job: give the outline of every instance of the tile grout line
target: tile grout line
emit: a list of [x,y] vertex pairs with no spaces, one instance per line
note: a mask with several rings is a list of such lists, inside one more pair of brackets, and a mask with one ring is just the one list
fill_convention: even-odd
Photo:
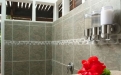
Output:
[[[54,57],[56,61],[56,44],[55,46],[55,54]],[[56,25],[55,28],[55,42],[57,38],[56,37]]]
[[[90,0],[90,7],[91,7],[103,1],[101,0],[93,4],[92,3],[91,0]],[[91,4],[92,4],[92,5]]]
[[[63,66],[67,66],[67,65],[58,61],[54,60],[53,61]],[[77,70],[79,69],[75,68],[73,69]]]
[[[54,44],[52,44],[52,67],[53,65],[52,70],[53,75],[54,75],[54,60],[53,62],[54,58]],[[52,31],[53,29],[52,36],[52,41],[54,41],[54,26],[51,27],[53,28]]]
[[[74,35],[74,29],[75,31],[74,26],[74,15],[72,19],[72,23],[73,33],[73,40],[75,38]],[[74,57],[75,52],[74,48],[75,48],[73,44],[73,63],[72,61],[73,65],[75,61],[74,60],[74,59],[75,55]]]
[[90,57],[92,55],[91,48],[91,44],[89,48],[90,50]]
[[[102,2],[102,0],[94,4],[91,5],[91,2],[90,2],[90,6],[85,9],[84,9],[76,13],[76,14],[74,14],[71,16],[62,21],[64,21],[67,20],[68,18],[70,18],[86,10],[86,9],[91,8],[94,5],[98,4],[99,2]],[[74,11],[73,9],[70,13],[72,13],[72,11]],[[68,15],[69,13],[65,15],[65,16]],[[62,20],[59,18],[58,20]],[[63,18],[64,16],[60,18]],[[56,23],[56,26],[58,23]],[[56,21],[57,21],[57,20]],[[55,22],[55,21],[54,21]],[[54,25],[55,26],[55,25]]]
[[62,65],[63,66],[64,65],[65,66],[67,65],[58,61],[54,60],[54,62],[55,62]]
[[[89,7],[89,12],[91,12],[91,1],[89,1],[89,6],[88,9]],[[91,48],[90,50],[91,45],[89,43],[89,47],[90,55],[91,57]],[[85,19],[84,21],[84,29],[85,27]]]
[[[63,18],[62,21],[62,25],[61,23],[62,27],[62,40],[63,38]],[[63,44],[62,47],[62,62],[63,64],[63,52],[64,48],[63,50]],[[63,67],[64,68],[62,64],[62,66],[62,75],[64,74],[63,71],[64,70]]]
[[[53,60],[56,60],[55,59],[55,45],[53,43]],[[55,41],[55,26],[53,26],[53,41]],[[54,75],[55,67],[55,62],[53,61],[54,64],[52,65],[54,66],[53,69],[53,75]]]
[[[55,25],[55,39],[54,40],[57,41],[57,37],[56,37],[56,30],[57,30]],[[56,61],[58,61],[56,60],[56,45],[54,46],[55,47],[55,54],[54,57]],[[56,70],[56,63],[55,63],[55,70]],[[55,71],[55,72],[57,72]],[[56,73],[55,74],[56,74]]]
[[[87,7],[87,8],[81,11],[80,11],[75,14],[74,14],[64,20],[61,21],[64,21],[90,8],[90,7]],[[56,26],[58,23],[55,24],[54,26]],[[66,16],[66,15],[65,15]],[[63,17],[62,17],[63,18]],[[61,20],[61,19],[60,20]],[[57,20],[56,20],[57,21]],[[59,23],[60,23],[60,22]]]
[[62,65],[63,67],[63,65],[66,66],[67,66],[67,65],[58,61],[54,60],[53,61],[55,62]]
[[[47,51],[46,50],[46,44],[45,47],[45,75],[46,75],[46,61],[47,63],[46,58],[47,58],[46,55]],[[45,33],[44,37],[45,35],[45,41],[46,39],[46,26],[47,24],[45,22]]]
[[27,22],[40,23],[52,23],[54,22],[42,21],[36,21],[32,22],[34,21],[24,20],[13,20],[7,19],[4,21],[8,21],[19,22]]
[[[54,60],[56,60],[56,45],[54,45]],[[56,26],[53,27],[55,27],[55,31],[54,34],[55,32],[54,37],[55,42],[57,38],[56,37]],[[55,68],[54,72],[56,69],[56,63],[54,63],[54,70]],[[56,74],[55,72],[54,74]]]
[[[52,59],[56,60],[56,56],[55,58],[56,54],[56,51],[55,53],[56,48],[55,44],[53,49],[54,49],[53,53],[54,51],[53,56],[54,58]],[[54,30],[53,34],[54,40],[53,38],[54,42],[56,38],[55,35],[56,35],[55,30],[56,29],[54,25]],[[54,72],[55,72],[55,61],[54,63]],[[54,73],[54,74],[55,74],[55,73]]]
[[[13,75],[13,43],[12,45],[12,75]],[[12,42],[13,40],[13,20],[12,22]]]
[[[90,57],[92,55],[91,50],[91,44],[89,44],[90,53]],[[90,7],[89,5],[90,11],[89,11],[90,13],[92,9],[91,2],[90,0]]]
[[[67,66],[67,65],[58,61],[54,60],[53,61],[63,66]],[[79,69],[75,68],[73,69],[77,70]]]
[[[28,61],[29,62],[29,60],[28,60],[26,61],[27,60],[24,60],[20,61],[12,61],[15,62],[27,62]],[[44,60],[30,60],[30,61],[46,61]],[[47,61],[51,60],[52,59],[48,59]],[[4,61],[7,62],[12,62],[10,61]]]
[[[53,75],[53,44],[52,47],[52,65],[51,63],[52,67],[52,75]],[[53,40],[53,23],[52,25],[52,42]]]
[[[29,46],[29,75],[30,75],[30,44]],[[30,29],[30,21],[29,24],[29,42],[30,40],[30,32],[31,34]]]

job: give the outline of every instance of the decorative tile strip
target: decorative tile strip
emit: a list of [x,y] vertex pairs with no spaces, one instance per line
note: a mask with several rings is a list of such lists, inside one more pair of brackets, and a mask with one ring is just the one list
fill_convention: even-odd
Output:
[[52,41],[15,41],[5,40],[5,44],[8,45],[12,45],[10,44],[17,45],[75,45],[88,44],[88,42],[83,38],[81,39],[72,39],[66,40]]

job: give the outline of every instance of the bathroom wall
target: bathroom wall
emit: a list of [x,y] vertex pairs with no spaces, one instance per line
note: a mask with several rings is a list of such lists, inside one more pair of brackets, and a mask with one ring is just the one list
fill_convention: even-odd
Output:
[[[66,44],[60,45],[62,44],[56,44],[52,46],[52,50],[53,58],[52,56],[53,64],[53,75],[70,75],[68,74],[67,73],[67,66],[69,62],[73,62],[75,68],[74,73],[78,73],[76,72],[82,67],[81,62],[81,60],[86,59],[88,59],[90,56],[95,55],[99,57],[99,60],[105,63],[108,69],[113,70],[121,70],[121,41],[117,39],[121,39],[121,34],[114,34],[111,36],[111,40],[109,41],[102,40],[97,43],[98,44],[93,44],[92,42],[88,42],[89,41],[84,40],[84,28],[86,27],[84,23],[84,14],[92,13],[90,12],[96,10],[101,10],[101,7],[111,5],[109,6],[113,6],[115,14],[114,21],[114,23],[118,23],[121,24],[121,7],[120,0],[88,0],[83,4],[82,4],[71,11],[66,15],[60,18],[56,21],[53,23],[52,36],[53,41],[62,41],[69,42],[70,39],[71,41],[80,39],[80,41],[76,44]],[[87,42],[83,42],[84,41],[85,41]]]
[[[82,67],[81,62],[81,60],[86,59],[90,56],[94,55],[98,56],[101,61],[105,63],[107,67],[111,70],[121,70],[121,34],[115,34],[110,38],[115,38],[110,41],[106,41],[102,40],[96,44],[92,44],[92,42],[87,42],[89,41],[84,40],[84,28],[86,27],[84,23],[84,14],[90,13],[95,10],[100,10],[102,6],[109,5],[113,6],[115,10],[115,15],[114,22],[121,24],[121,1],[119,0],[88,0],[83,4],[82,4],[71,11],[66,15],[60,18],[52,24],[53,23],[45,22],[39,22],[19,21],[5,21],[5,75],[52,75],[50,74],[57,75],[70,75],[68,74],[67,73],[67,65],[69,62],[73,62],[75,67],[74,72],[75,74]],[[65,44],[67,43],[61,44],[56,44],[50,45],[52,44],[47,44],[47,42],[51,42],[49,41],[58,42],[71,42],[75,41],[78,43],[74,44],[70,43],[71,44]],[[44,43],[46,42],[46,44],[42,44]]]
[[52,23],[48,22],[38,22],[20,21],[16,21],[8,20],[10,21],[5,21],[5,75],[51,75],[52,73],[52,46],[49,44],[42,44],[41,42],[53,41],[52,40]]

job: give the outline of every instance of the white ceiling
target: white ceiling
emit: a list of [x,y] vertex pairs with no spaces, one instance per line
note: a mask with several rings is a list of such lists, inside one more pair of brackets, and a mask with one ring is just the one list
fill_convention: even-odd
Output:
[[[57,2],[61,0],[5,0],[8,1],[20,2],[31,3],[33,2],[31,1],[36,1],[37,4],[41,4],[50,5],[55,5],[53,4]],[[1,1],[2,0],[0,0],[0,1]]]
[[[59,0],[35,0],[33,1],[41,2],[54,3]],[[34,0],[5,0],[7,1],[11,1],[22,2],[30,2]]]
[[57,0],[35,0],[38,1],[49,2],[55,3]]
[[[57,2],[59,4],[62,0],[34,0],[35,1],[36,1],[37,4],[41,4],[50,5],[55,5],[53,4]],[[33,0],[9,0],[5,0],[8,1],[20,2],[31,3],[32,3]],[[0,0],[0,3],[2,3],[2,0]]]

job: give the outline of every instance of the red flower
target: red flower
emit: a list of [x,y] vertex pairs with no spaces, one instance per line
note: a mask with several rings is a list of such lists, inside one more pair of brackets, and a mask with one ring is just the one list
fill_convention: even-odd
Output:
[[88,60],[90,63],[94,63],[94,62],[98,61],[98,58],[95,56],[90,57]]
[[105,63],[101,63],[99,60],[98,62],[98,58],[95,56],[90,57],[88,60],[82,60],[82,62],[83,66],[81,70],[78,71],[78,74],[85,75],[101,75],[106,67],[104,64]]

